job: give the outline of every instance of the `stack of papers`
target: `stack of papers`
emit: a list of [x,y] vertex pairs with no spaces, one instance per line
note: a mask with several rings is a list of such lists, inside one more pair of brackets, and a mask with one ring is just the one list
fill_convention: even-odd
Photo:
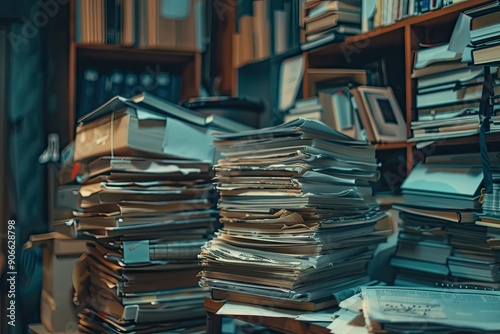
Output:
[[[75,281],[82,283],[78,295],[81,307],[79,311],[79,328],[82,332],[129,333],[203,332],[205,327],[204,299],[208,294],[208,290],[199,286],[197,275],[199,271],[198,258],[201,246],[213,236],[218,217],[213,201],[212,165],[215,151],[211,143],[211,129],[226,129],[237,123],[220,123],[228,120],[218,117],[210,118],[146,94],[129,99],[116,97],[81,119],[75,142],[75,160],[80,166],[76,178],[79,185],[76,201],[68,201],[68,205],[73,205],[73,218],[56,222],[53,229],[72,237],[88,239],[86,256],[82,260],[84,269]],[[81,278],[89,278],[83,284]]]
[[[488,244],[487,227],[474,225],[476,214],[481,213],[481,191],[483,184],[483,175],[479,153],[449,156],[430,156],[425,163],[415,166],[402,185],[404,202],[392,206],[399,211],[402,222],[396,251],[390,262],[398,271],[394,284],[405,286],[438,286],[447,282],[477,286],[500,287],[498,269],[497,256],[492,246]],[[492,164],[496,164],[499,159],[492,155]]]
[[[413,137],[408,141],[421,141],[436,140],[474,135],[479,132],[480,119],[479,114],[479,106],[482,93],[485,74],[482,66],[470,66],[462,59],[462,54],[452,50],[449,43],[422,48],[416,52],[414,67],[412,75],[416,82],[416,107],[419,119],[411,122],[411,127],[413,131]],[[495,94],[499,94],[498,67],[491,67],[490,71],[493,75],[495,86]]]
[[362,306],[364,318],[370,333],[458,333],[497,333],[500,326],[500,291],[456,290],[422,288],[372,287],[365,287],[362,292]]
[[200,255],[202,262],[201,285],[219,290],[240,293],[238,301],[263,300],[259,298],[242,298],[249,295],[280,300],[281,307],[298,308],[313,310],[333,305],[324,301],[332,301],[334,292],[369,282],[366,268],[378,243],[385,241],[385,236],[376,233],[373,226],[386,215],[378,211],[368,181],[377,178],[377,163],[374,157],[374,147],[340,134],[319,121],[299,119],[271,128],[232,134],[216,134],[215,144],[220,150],[223,157],[215,167],[217,187],[220,193],[219,208],[223,227],[216,233],[216,237],[204,246]]
[[204,321],[203,299],[207,296],[207,291],[199,287],[196,276],[199,270],[197,256],[201,247],[213,233],[217,218],[210,199],[211,183],[211,169],[208,163],[189,160],[168,160],[133,157],[102,157],[85,164],[84,173],[78,176],[81,183],[79,205],[74,211],[74,218],[54,224],[55,229],[68,235],[89,239],[85,261],[88,272],[84,275],[89,277],[88,297],[84,301],[85,306],[79,313],[81,330],[85,332],[96,330],[101,332],[146,331],[172,331],[181,328],[202,328]]

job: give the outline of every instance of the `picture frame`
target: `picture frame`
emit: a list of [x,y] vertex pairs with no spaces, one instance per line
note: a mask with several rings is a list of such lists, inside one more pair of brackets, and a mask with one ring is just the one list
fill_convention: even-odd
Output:
[[380,87],[360,86],[356,88],[359,92],[368,118],[375,137],[375,142],[398,142],[407,140],[406,125],[401,109],[395,98],[394,94],[391,87]]

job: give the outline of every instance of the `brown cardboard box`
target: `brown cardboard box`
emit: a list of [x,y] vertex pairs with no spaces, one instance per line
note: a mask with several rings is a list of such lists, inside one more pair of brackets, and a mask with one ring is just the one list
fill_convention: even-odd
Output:
[[[112,155],[117,156],[140,156],[164,158],[172,157],[177,158],[211,161],[215,159],[215,148],[212,144],[214,128],[207,126],[200,126],[166,116],[161,116],[142,110],[136,110],[129,108],[103,117],[78,127],[75,142],[74,161],[90,160],[99,157]],[[113,122],[110,121],[113,116]]]
[[[148,119],[144,120],[140,120],[129,111],[113,113],[86,125],[78,126],[75,140],[74,161],[80,161],[100,156],[106,156],[112,153],[116,156],[120,156],[137,155],[137,151],[152,154],[161,154],[163,151],[163,143],[165,135],[165,121]],[[113,116],[113,122],[110,121]]]
[[43,280],[42,285],[40,318],[47,331],[51,333],[73,333],[77,332],[78,319],[76,313],[76,309],[73,303],[73,287],[72,274],[74,265],[80,256],[84,253],[86,249],[84,240],[75,240],[58,233],[53,232],[48,234],[32,235],[26,247],[31,247],[41,245],[44,247],[43,252]]

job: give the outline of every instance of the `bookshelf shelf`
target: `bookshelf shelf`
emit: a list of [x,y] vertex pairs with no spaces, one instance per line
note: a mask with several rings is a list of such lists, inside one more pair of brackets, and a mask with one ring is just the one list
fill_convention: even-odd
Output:
[[[434,145],[439,146],[455,146],[459,145],[478,144],[479,142],[479,137],[477,134],[472,136],[453,138],[440,140],[434,142]],[[486,134],[486,138],[487,142],[491,143],[492,142],[499,142],[500,140],[500,132],[491,132],[493,133],[488,133]]]
[[420,15],[408,17],[393,24],[377,28],[365,33],[349,37],[345,41],[333,43],[314,50],[309,50],[309,57],[330,56],[345,52],[347,46],[352,46],[357,47],[361,50],[363,49],[384,48],[404,44],[404,30],[412,26],[419,27],[426,27],[438,25],[448,26],[455,21],[460,12],[468,8],[480,5],[489,2],[489,0],[468,0],[437,10],[425,13]]
[[414,143],[408,142],[390,142],[386,143],[377,143],[376,145],[376,149],[379,150],[384,150],[399,149],[406,148],[410,147],[414,145]]
[[140,61],[176,64],[184,65],[188,63],[194,59],[198,53],[196,51],[177,49],[173,50],[142,48],[132,48],[113,45],[93,45],[76,43],[77,54],[79,58],[99,60],[117,60]]

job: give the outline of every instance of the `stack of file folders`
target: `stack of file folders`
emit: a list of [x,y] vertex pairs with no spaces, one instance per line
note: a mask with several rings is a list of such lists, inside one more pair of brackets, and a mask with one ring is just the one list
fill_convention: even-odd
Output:
[[75,236],[89,238],[85,260],[90,280],[88,297],[79,313],[81,330],[85,332],[166,332],[194,327],[202,330],[204,322],[203,299],[207,292],[198,287],[196,275],[199,271],[197,257],[200,248],[213,233],[217,218],[210,200],[211,183],[210,164],[196,161],[166,160],[125,157],[103,157],[88,163],[88,173],[83,175],[80,193],[80,204],[75,213],[75,218],[64,222],[55,229],[71,230]]
[[223,157],[215,167],[217,187],[220,193],[219,207],[223,227],[216,233],[216,237],[204,246],[200,255],[202,267],[200,285],[212,288],[212,298],[307,310],[314,310],[335,305],[333,293],[369,282],[367,266],[378,243],[385,241],[385,237],[374,230],[375,223],[386,216],[378,211],[368,181],[378,178],[374,147],[341,134],[316,120],[298,119],[275,127],[235,134],[216,134],[215,144],[220,150]]
[[[492,288],[499,288],[498,254],[488,242],[486,227],[474,224],[476,214],[481,212],[480,195],[483,183],[483,174],[479,153],[457,155],[428,157],[426,163],[416,165],[402,186],[404,202],[393,205],[393,208],[399,211],[402,222],[396,251],[390,263],[399,269],[395,279],[395,285],[416,286],[431,286],[452,283],[469,284]],[[498,163],[498,158],[491,154],[494,163]]]
[[[415,55],[414,69],[412,75],[416,84],[416,106],[418,118],[410,124],[413,131],[413,137],[409,141],[418,141],[435,140],[473,135],[478,133],[480,123],[479,106],[483,91],[483,86],[485,75],[484,66],[471,66],[462,61],[462,54],[449,50],[451,44],[443,44],[418,50]],[[497,96],[500,92],[500,88],[498,80],[498,67],[490,67],[493,78],[494,90]]]
[[[212,159],[215,151],[206,142],[211,130],[200,123],[208,116],[199,115],[152,96],[141,95],[142,105],[136,100],[117,97],[82,119],[75,140],[75,173],[80,186],[73,209],[74,219],[60,221],[54,224],[54,230],[75,237],[88,239],[86,253],[78,265],[81,281],[76,284],[79,303],[79,331],[87,333],[203,333],[205,326],[204,298],[208,295],[208,290],[199,286],[197,275],[199,271],[198,256],[201,246],[213,236],[218,219],[214,198]],[[146,98],[150,103],[144,104]]]

